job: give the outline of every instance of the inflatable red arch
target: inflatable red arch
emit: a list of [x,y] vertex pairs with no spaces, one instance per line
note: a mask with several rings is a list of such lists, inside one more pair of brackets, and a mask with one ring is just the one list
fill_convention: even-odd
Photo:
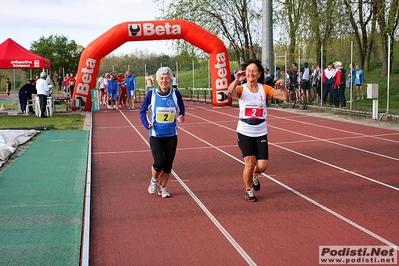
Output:
[[[230,83],[230,69],[227,49],[222,41],[215,35],[195,24],[184,20],[158,20],[156,21],[124,22],[115,26],[89,44],[83,52],[80,59],[77,75],[76,84],[72,97],[73,102],[78,96],[82,101],[82,109],[87,111],[91,110],[91,89],[96,87],[96,81],[101,59],[126,42],[131,41],[166,40],[167,39],[183,39],[195,46],[210,54],[210,60],[212,84],[212,103],[218,106],[231,105],[231,97],[228,97],[228,86]],[[76,109],[76,107],[71,108]]]

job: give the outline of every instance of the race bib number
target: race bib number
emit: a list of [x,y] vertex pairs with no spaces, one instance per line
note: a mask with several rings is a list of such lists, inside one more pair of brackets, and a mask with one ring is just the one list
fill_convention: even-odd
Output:
[[156,110],[156,121],[159,123],[171,123],[175,121],[176,111],[176,109],[172,107],[169,108],[165,107],[158,107]]
[[263,116],[263,106],[262,106],[255,104],[247,104],[245,107],[245,114],[244,112],[245,117],[262,118]]

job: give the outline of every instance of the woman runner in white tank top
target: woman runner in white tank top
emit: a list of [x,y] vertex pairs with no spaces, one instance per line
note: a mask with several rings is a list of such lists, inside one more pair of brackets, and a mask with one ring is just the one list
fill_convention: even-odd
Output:
[[[260,183],[257,177],[266,170],[268,163],[268,157],[267,126],[266,119],[267,115],[266,102],[266,98],[275,98],[281,100],[288,100],[289,93],[285,86],[278,83],[279,88],[275,89],[267,85],[263,84],[264,74],[264,69],[259,59],[253,59],[243,64],[242,69],[245,69],[236,73],[236,79],[230,85],[228,89],[231,96],[239,99],[239,120],[237,126],[237,132],[238,144],[243,156],[245,164],[243,172],[243,178],[245,186],[245,198],[249,201],[256,201],[257,199],[254,194],[254,190],[257,191],[260,189]],[[247,82],[243,85],[238,85],[245,80]]]

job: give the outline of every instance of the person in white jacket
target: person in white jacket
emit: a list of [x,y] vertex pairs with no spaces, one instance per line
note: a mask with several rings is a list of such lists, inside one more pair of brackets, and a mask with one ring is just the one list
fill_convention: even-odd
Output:
[[46,72],[41,72],[40,77],[36,82],[36,84],[37,94],[39,98],[40,113],[40,117],[44,118],[47,117],[45,114],[47,102],[47,97],[49,96],[50,92],[50,87],[46,79],[48,77],[47,76]]

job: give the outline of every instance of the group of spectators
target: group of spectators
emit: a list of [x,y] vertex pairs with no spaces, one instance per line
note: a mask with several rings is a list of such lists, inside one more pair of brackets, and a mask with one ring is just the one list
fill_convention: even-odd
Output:
[[100,93],[100,104],[105,106],[106,104],[109,109],[117,109],[127,106],[129,110],[134,110],[134,105],[136,97],[136,89],[137,89],[135,76],[129,70],[124,73],[126,74],[121,73],[117,74],[112,73],[102,73],[97,82]]
[[32,105],[29,105],[29,108],[26,108],[29,102],[33,102],[33,95],[36,94],[39,99],[39,105],[41,112],[39,117],[46,118],[45,112],[45,108],[47,103],[47,97],[50,96],[52,87],[50,77],[46,72],[41,72],[40,77],[36,76],[35,78],[28,79],[27,83],[22,86],[19,91],[19,101],[22,114],[34,114]]
[[290,91],[296,90],[301,90],[305,101],[309,103],[312,101],[312,90],[313,92],[313,102],[326,104],[328,99],[329,104],[335,107],[346,107],[347,100],[345,94],[345,88],[347,87],[355,86],[356,88],[357,97],[354,101],[364,100],[364,93],[363,88],[365,80],[363,72],[359,64],[354,68],[352,64],[349,65],[350,72],[347,74],[342,62],[338,61],[334,62],[329,62],[326,69],[325,68],[322,72],[319,65],[313,65],[309,69],[307,61],[300,70],[295,62],[291,66],[287,66],[286,75],[287,86]]
[[62,86],[64,93],[68,95],[68,99],[71,95],[72,96],[75,86],[76,82],[76,78],[73,74],[73,73],[68,74],[70,75],[65,76],[63,81],[62,82],[60,78],[56,81],[59,83],[60,89],[61,87]]

